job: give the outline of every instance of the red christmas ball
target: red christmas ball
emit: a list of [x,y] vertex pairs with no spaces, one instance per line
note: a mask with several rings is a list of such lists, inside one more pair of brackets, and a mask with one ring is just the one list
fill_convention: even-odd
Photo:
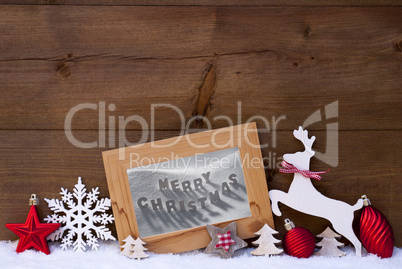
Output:
[[391,226],[383,214],[379,211],[371,206],[370,200],[366,196],[362,196],[364,202],[364,206],[360,220],[360,239],[363,245],[369,253],[375,254],[382,258],[388,258],[392,256],[394,245],[394,238],[393,231]]
[[295,227],[293,223],[289,219],[285,219],[285,226],[287,230],[288,230],[284,236],[282,243],[284,252],[288,255],[300,258],[307,258],[311,256],[314,252],[315,248],[315,238],[313,234],[308,230],[304,228],[300,227]]

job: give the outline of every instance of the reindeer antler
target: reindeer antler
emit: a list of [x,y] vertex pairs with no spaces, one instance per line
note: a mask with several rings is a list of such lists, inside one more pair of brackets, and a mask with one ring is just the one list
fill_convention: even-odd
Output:
[[294,130],[293,134],[295,138],[301,141],[305,147],[305,149],[313,154],[315,153],[312,149],[312,145],[317,137],[313,136],[310,138],[308,138],[308,131],[303,129],[300,125],[298,130]]

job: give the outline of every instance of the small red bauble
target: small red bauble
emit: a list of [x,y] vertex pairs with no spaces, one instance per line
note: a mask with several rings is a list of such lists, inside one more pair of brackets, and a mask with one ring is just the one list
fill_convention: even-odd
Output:
[[391,226],[383,214],[372,206],[369,200],[366,195],[363,195],[364,206],[360,220],[360,239],[363,245],[369,253],[375,254],[382,258],[388,258],[392,256],[394,245],[394,238],[393,231]]
[[32,194],[30,201],[30,210],[25,223],[11,224],[6,224],[6,227],[20,237],[17,247],[16,252],[19,253],[23,252],[28,249],[33,248],[46,254],[50,254],[49,248],[47,242],[46,237],[60,227],[60,223],[41,223],[37,211],[36,206],[38,203],[38,199],[36,199],[36,195]]
[[285,226],[287,230],[288,230],[284,236],[282,243],[284,251],[287,255],[293,256],[299,258],[307,258],[311,256],[314,252],[315,248],[315,244],[316,244],[314,235],[308,230],[304,228],[300,227],[295,227],[293,222],[288,219],[285,219]]

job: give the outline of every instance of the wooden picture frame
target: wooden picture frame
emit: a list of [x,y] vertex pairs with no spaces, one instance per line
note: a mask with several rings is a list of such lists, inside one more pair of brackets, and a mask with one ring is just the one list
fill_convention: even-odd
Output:
[[[217,223],[209,223],[220,227],[224,227],[233,221],[237,221],[237,235],[243,239],[255,237],[254,233],[267,224],[274,229],[274,226],[264,168],[256,124],[251,123],[191,134],[129,147],[107,151],[103,152],[103,158],[118,238],[120,242],[129,235],[139,237],[139,232],[132,197],[128,180],[127,169],[135,167],[130,161],[130,154],[138,154],[143,158],[151,158],[156,159],[160,158],[169,159],[182,158],[229,148],[238,147],[243,164],[242,168],[246,187],[251,216],[244,218]],[[142,238],[146,243],[149,251],[157,253],[177,253],[206,247],[211,240],[205,226],[187,229]],[[195,144],[200,145],[208,145],[201,148],[194,147]]]

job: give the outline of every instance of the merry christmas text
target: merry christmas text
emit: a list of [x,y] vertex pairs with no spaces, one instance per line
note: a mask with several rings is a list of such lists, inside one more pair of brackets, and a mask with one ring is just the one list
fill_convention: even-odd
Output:
[[[193,212],[200,208],[205,208],[209,200],[210,204],[218,203],[221,199],[220,193],[223,195],[229,194],[235,188],[238,183],[236,174],[230,174],[228,177],[228,182],[222,182],[220,188],[209,192],[208,195],[190,201],[180,200],[179,201],[171,199],[164,202],[163,203],[162,198],[150,199],[141,196],[137,201],[138,207],[142,209],[152,208],[152,210],[165,210],[169,213],[179,211],[184,212],[186,211]],[[202,173],[202,178],[197,178],[191,181],[190,180],[186,180],[180,183],[179,180],[173,180],[169,181],[168,178],[163,179],[159,179],[159,191],[163,192],[170,191],[170,190],[176,192],[180,191],[188,194],[194,191],[206,191],[205,184],[211,184],[210,176],[210,172]]]

